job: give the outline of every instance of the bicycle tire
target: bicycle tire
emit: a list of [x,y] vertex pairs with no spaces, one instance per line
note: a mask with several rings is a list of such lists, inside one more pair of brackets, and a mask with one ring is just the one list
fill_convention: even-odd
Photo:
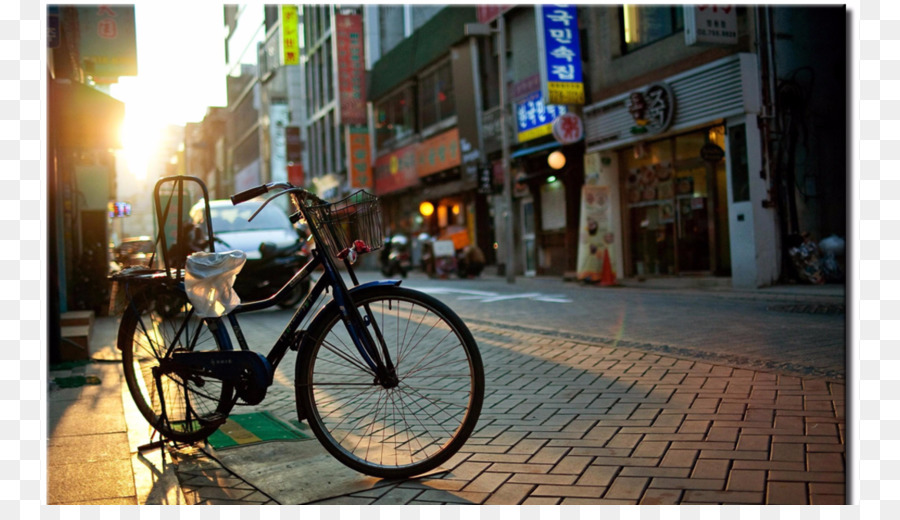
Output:
[[[298,413],[308,419],[309,426],[326,449],[342,463],[359,472],[382,478],[408,478],[435,469],[459,450],[475,428],[484,399],[484,372],[477,344],[463,321],[441,301],[420,292],[394,286],[375,286],[351,291],[352,298],[365,317],[365,304],[370,308],[386,341],[400,381],[398,386],[389,390],[374,382],[374,375],[361,359],[334,303],[324,309],[311,325],[297,361],[295,383]],[[425,336],[432,332],[438,335],[427,342]],[[367,330],[372,331],[371,320],[367,319]]]
[[[123,370],[127,386],[135,403],[143,416],[163,437],[180,442],[191,443],[205,439],[217,429],[221,418],[227,417],[232,405],[233,387],[218,380],[194,375],[189,379],[172,372],[163,374],[159,368],[161,359],[166,358],[166,349],[163,345],[175,345],[174,350],[221,350],[224,343],[220,335],[226,332],[217,319],[215,329],[209,326],[209,321],[194,316],[191,305],[184,291],[171,286],[162,285],[146,288],[136,293],[126,308],[119,328],[118,345],[122,353]],[[158,384],[155,373],[160,373]]]

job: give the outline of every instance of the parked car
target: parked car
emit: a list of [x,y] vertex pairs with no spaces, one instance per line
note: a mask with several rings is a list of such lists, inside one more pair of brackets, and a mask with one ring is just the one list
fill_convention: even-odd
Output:
[[[235,280],[234,289],[243,301],[254,301],[268,298],[277,292],[310,257],[305,238],[291,223],[286,214],[275,204],[266,206],[252,221],[247,221],[262,205],[263,201],[249,201],[235,206],[228,200],[214,200],[209,203],[215,240],[215,252],[239,250],[246,252],[247,261]],[[309,290],[310,282],[308,277],[296,289],[278,304],[287,309],[297,304]],[[204,203],[201,199],[190,211],[191,220],[194,226],[202,231],[206,231]]]
[[125,268],[135,266],[141,266],[146,267],[155,249],[155,240],[149,236],[127,237],[114,249],[114,260],[121,268]]

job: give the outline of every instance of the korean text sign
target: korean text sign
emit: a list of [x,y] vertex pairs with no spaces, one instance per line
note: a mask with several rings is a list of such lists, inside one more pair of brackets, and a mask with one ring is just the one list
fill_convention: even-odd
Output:
[[341,120],[343,124],[365,125],[367,121],[363,28],[362,17],[358,15],[336,15],[335,20],[337,32],[337,39]]
[[573,105],[584,104],[584,88],[582,76],[581,51],[578,28],[577,9],[576,5],[536,5],[537,14],[539,46],[542,41],[543,52],[541,56],[541,66],[543,99],[549,104]]
[[349,148],[350,176],[350,184],[352,189],[370,189],[374,186],[372,175],[369,146],[369,134],[366,126],[358,125],[353,125],[348,128],[349,138],[348,142]]
[[555,118],[567,112],[567,107],[563,105],[552,105],[544,104],[540,92],[535,92],[524,100],[516,104],[516,116],[518,141],[523,142],[547,135],[552,132],[552,124]]
[[299,40],[298,15],[298,10],[296,5],[281,5],[281,11],[282,33],[282,42],[283,46],[282,61],[282,65],[299,65],[300,61]]
[[737,11],[735,5],[699,5],[695,6],[685,6],[685,42],[687,46],[703,44],[734,45],[738,43],[737,20]]
[[135,29],[135,10],[133,5],[95,5],[77,7],[80,30],[80,56],[85,72],[93,77],[96,83],[114,83],[119,76],[137,76],[137,55]]

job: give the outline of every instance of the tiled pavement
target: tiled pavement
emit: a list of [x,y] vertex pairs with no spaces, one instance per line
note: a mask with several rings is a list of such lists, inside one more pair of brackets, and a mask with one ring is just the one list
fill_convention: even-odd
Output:
[[[473,437],[447,465],[449,472],[424,479],[406,481],[318,502],[324,504],[705,504],[843,504],[845,499],[845,388],[843,381],[811,378],[684,359],[616,346],[589,344],[480,324],[469,324],[482,350],[487,380],[485,407]],[[271,498],[218,465],[203,452],[176,453],[182,487],[189,503],[274,503]],[[261,406],[288,420],[295,416],[292,385],[294,361],[291,355],[282,364],[267,398]],[[245,326],[248,337],[259,332]]]

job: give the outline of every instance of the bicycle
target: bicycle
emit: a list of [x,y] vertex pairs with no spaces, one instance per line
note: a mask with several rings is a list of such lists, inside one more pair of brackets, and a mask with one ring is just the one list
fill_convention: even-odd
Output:
[[[187,296],[179,269],[148,270],[123,276],[127,301],[118,336],[127,386],[143,416],[161,436],[172,441],[190,443],[204,440],[222,424],[236,405],[256,405],[264,399],[275,370],[289,349],[297,351],[294,386],[298,418],[306,421],[326,450],[348,467],[369,475],[385,478],[408,478],[434,469],[455,454],[474,431],[484,399],[484,372],[477,344],[463,321],[449,307],[430,295],[399,286],[401,281],[384,280],[360,284],[352,266],[357,256],[382,247],[380,212],[377,197],[362,191],[331,204],[304,190],[286,183],[268,183],[231,196],[234,205],[278,189],[264,204],[289,193],[296,209],[291,221],[306,220],[315,245],[311,259],[278,291],[266,300],[243,303],[223,317],[199,318]],[[236,316],[272,306],[321,266],[321,274],[266,356],[250,350]],[[332,298],[312,316],[313,304],[328,290]],[[338,260],[342,261],[354,285],[349,288],[338,270]],[[235,349],[228,326],[240,347]],[[300,327],[311,316],[307,328]]]

